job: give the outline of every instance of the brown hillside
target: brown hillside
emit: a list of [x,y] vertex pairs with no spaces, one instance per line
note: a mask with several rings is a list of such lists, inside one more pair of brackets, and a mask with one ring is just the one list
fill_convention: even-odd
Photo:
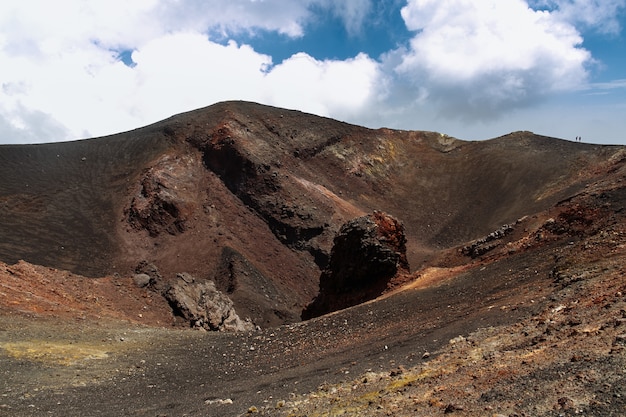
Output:
[[[594,167],[615,152],[615,147],[583,145],[521,132],[484,142],[463,142],[438,133],[367,129],[303,113],[242,102],[228,102],[173,117],[149,127],[109,137],[65,143],[0,147],[0,236],[0,260],[11,263],[21,260],[93,277],[116,274],[129,277],[141,260],[154,264],[166,281],[185,271],[200,279],[214,279],[225,292],[230,281],[240,280],[230,291],[236,307],[243,310],[262,326],[292,321],[316,294],[321,269],[326,265],[335,233],[348,220],[379,209],[398,218],[406,227],[408,263],[416,270],[438,251],[477,238],[521,217],[545,209],[580,190],[594,178]],[[236,254],[254,273],[237,273],[237,277],[224,277],[230,254]],[[262,286],[276,296],[270,302],[253,294]]]
[[[145,128],[108,137],[64,143],[0,147],[0,416],[207,416],[275,415],[288,416],[441,416],[626,416],[626,186],[626,147],[589,145],[518,132],[487,141],[467,142],[434,132],[373,130],[298,112],[243,102],[228,102],[176,116]],[[306,305],[323,307],[308,317],[351,306],[301,323],[300,318]],[[235,332],[190,331],[189,325],[198,329],[239,330]]]

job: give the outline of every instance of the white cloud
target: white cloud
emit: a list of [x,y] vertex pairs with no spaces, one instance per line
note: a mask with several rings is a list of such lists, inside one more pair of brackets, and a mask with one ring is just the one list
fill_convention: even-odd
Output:
[[293,37],[303,36],[305,25],[315,18],[311,10],[315,8],[327,10],[332,14],[342,20],[347,31],[353,34],[358,33],[372,9],[372,0],[286,0],[185,0],[183,9],[179,0],[161,0],[155,14],[159,21],[164,22],[168,30],[179,30],[183,28],[190,30],[204,31],[210,27],[213,33],[226,37],[238,32],[254,32],[258,30],[274,31]]
[[617,35],[621,30],[620,17],[626,11],[626,0],[531,0],[530,3],[534,8],[545,8],[552,11],[555,17],[575,25],[595,30],[601,33]]
[[[124,127],[131,127],[136,122],[120,111],[120,104],[124,102],[132,78],[129,68],[116,59],[116,54],[101,48],[94,44],[86,43],[78,47],[66,47],[60,48],[41,41],[38,55],[33,57],[17,56],[0,52],[0,59],[3,69],[1,77],[2,89],[0,115],[9,121],[21,119],[17,116],[20,112],[44,114],[50,120],[67,127],[67,132],[76,138],[94,131],[101,131],[111,124],[106,119],[112,114],[116,122],[121,122]],[[24,129],[14,122],[9,122],[18,128]]]
[[361,111],[364,106],[376,98],[377,90],[377,82],[380,77],[378,64],[363,53],[354,58],[343,61],[330,60],[319,61],[304,53],[298,53],[274,68],[266,76],[268,90],[264,101],[274,104],[299,109],[321,115],[341,118],[353,116]]
[[[588,84],[586,66],[593,61],[589,52],[581,48],[582,38],[575,25],[593,26],[608,32],[616,31],[610,12],[623,10],[625,0],[531,0],[531,7],[523,0],[408,0],[401,14],[414,36],[404,47],[389,51],[379,62],[362,53],[348,60],[317,60],[303,51],[274,66],[270,57],[230,40],[234,35],[271,31],[290,37],[303,36],[309,25],[315,24],[315,11],[320,9],[340,19],[350,35],[359,35],[380,6],[371,0],[134,0],[130,1],[94,0],[6,0],[0,3],[0,142],[62,140],[120,132],[153,122],[170,115],[227,99],[243,99],[303,110],[370,126],[380,125],[419,128],[439,127],[451,118],[484,121],[512,110],[524,108],[558,92],[574,90]],[[133,67],[124,65],[118,54],[132,50]]]
[[[153,122],[173,114],[228,99],[247,99],[315,111],[328,115],[349,108],[358,108],[359,100],[369,95],[376,64],[364,56],[345,61],[318,61],[305,54],[298,54],[270,71],[271,58],[256,52],[251,47],[230,42],[223,44],[212,42],[212,38],[221,41],[238,32],[273,31],[292,37],[302,36],[305,24],[312,18],[311,6],[325,8],[345,22],[347,30],[356,31],[370,9],[371,0],[351,0],[339,3],[326,0],[283,1],[279,0],[138,0],[113,2],[109,0],[61,0],[54,2],[43,0],[8,0],[0,3],[0,142],[19,140],[34,141],[62,140],[113,133]],[[133,67],[125,66],[118,57],[122,51],[132,51]],[[338,90],[346,93],[343,97],[337,95]]]
[[491,118],[511,109],[525,106],[555,92],[577,88],[588,77],[584,66],[592,60],[589,52],[581,48],[582,39],[574,27],[556,18],[548,11],[534,11],[523,0],[487,0],[478,2],[467,0],[411,0],[401,13],[409,29],[417,32],[406,51],[397,51],[392,58],[400,61],[395,70],[398,76],[408,80],[422,99],[439,106],[444,115],[475,119]]
[[155,120],[180,112],[204,106],[209,102],[237,99],[256,101],[279,106],[298,109],[322,115],[338,117],[358,111],[376,92],[376,81],[379,77],[377,63],[363,54],[345,61],[317,60],[303,52],[297,54],[270,69],[271,57],[254,52],[251,47],[230,42],[226,46],[214,43],[197,34],[182,33],[166,36],[155,40],[132,55],[136,65],[132,70],[137,80],[135,88],[132,113]]
[[617,80],[613,80],[609,82],[594,83],[588,86],[592,90],[607,90],[626,89],[626,79],[619,79]]
[[310,18],[309,6],[314,0],[283,1],[279,0],[231,0],[227,1],[217,0],[208,1],[204,0],[187,0],[183,2],[176,0],[164,0],[159,2],[154,11],[154,17],[163,24],[167,31],[177,31],[183,29],[203,32],[210,28],[212,33],[226,37],[240,31],[245,32],[259,30],[275,31],[293,37],[301,36],[303,32],[302,24]]
[[213,43],[204,36],[196,33],[181,33],[159,37],[132,54],[136,66],[131,70],[135,79],[133,84],[132,113],[145,120],[157,120],[176,113],[204,106],[213,102],[231,99],[258,99],[263,84],[264,70],[271,62],[270,57],[257,53],[247,46],[239,46],[234,42],[224,45]]
[[68,137],[69,133],[66,127],[55,120],[49,115],[43,112],[26,108],[19,104],[10,109],[7,109],[0,105],[0,143],[18,144],[21,143],[34,143],[48,141],[52,138],[63,138]]
[[164,24],[152,18],[156,0],[111,1],[101,0],[86,1],[74,0],[60,0],[53,2],[42,0],[5,0],[0,5],[0,31],[5,41],[3,49],[12,52],[14,56],[41,57],[69,48],[78,49],[90,43],[95,43],[104,48],[115,48],[119,46],[133,46],[164,32]]
[[330,0],[323,0],[318,2],[331,9],[334,14],[342,20],[347,31],[350,35],[354,36],[359,34],[363,28],[364,23],[372,11],[373,5],[371,0],[346,0],[342,1]]

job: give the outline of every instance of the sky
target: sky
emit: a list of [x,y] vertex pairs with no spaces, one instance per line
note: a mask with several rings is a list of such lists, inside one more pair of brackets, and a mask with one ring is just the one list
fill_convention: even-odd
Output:
[[626,0],[123,0],[2,0],[0,7],[0,144],[55,142],[102,136],[139,128],[182,112],[229,100],[245,100],[312,113],[368,127],[436,131],[464,140],[488,139],[523,129],[543,135],[600,144],[626,144]]

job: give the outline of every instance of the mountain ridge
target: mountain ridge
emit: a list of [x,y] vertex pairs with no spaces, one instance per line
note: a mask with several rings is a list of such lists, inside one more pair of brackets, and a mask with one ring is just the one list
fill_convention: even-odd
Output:
[[20,259],[89,276],[129,275],[142,260],[152,262],[169,280],[182,271],[216,281],[223,250],[235,250],[269,282],[296,298],[287,315],[296,315],[316,294],[319,276],[328,261],[334,235],[345,221],[379,209],[397,217],[406,226],[408,263],[417,270],[438,251],[478,237],[520,217],[544,209],[584,187],[593,175],[582,172],[618,148],[573,143],[520,131],[482,142],[466,142],[434,132],[369,129],[309,114],[244,102],[225,102],[172,117],[141,129],[102,138],[63,143],[0,147],[0,194],[4,201],[0,260],[11,263]]
[[[624,281],[626,250],[626,148],[569,142],[521,131],[485,141],[466,142],[433,132],[368,129],[297,112],[242,102],[228,102],[180,115],[141,129],[117,135],[61,144],[0,146],[0,362],[2,366],[0,415],[139,415],[238,416],[251,414],[288,416],[363,415],[573,416],[577,415],[616,416],[625,414],[626,288]],[[302,309],[318,298],[327,314],[301,322]],[[381,274],[368,274],[369,264]]]

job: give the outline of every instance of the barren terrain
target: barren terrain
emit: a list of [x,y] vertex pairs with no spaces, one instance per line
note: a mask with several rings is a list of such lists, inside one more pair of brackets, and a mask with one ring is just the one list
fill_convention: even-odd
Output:
[[[626,283],[624,275],[626,248],[626,148],[576,143],[520,132],[481,142],[465,142],[439,133],[367,129],[302,113],[241,102],[228,102],[174,117],[146,128],[108,137],[66,143],[0,147],[0,416],[89,416],[112,415],[162,416],[313,415],[619,416],[626,414]],[[377,210],[391,214],[404,225],[409,274],[371,301],[303,322],[300,313],[317,295],[321,272],[329,266],[333,239],[345,222]],[[175,284],[200,287],[210,280],[227,297],[240,318],[253,325],[249,331],[209,333],[175,308],[167,290]]]

